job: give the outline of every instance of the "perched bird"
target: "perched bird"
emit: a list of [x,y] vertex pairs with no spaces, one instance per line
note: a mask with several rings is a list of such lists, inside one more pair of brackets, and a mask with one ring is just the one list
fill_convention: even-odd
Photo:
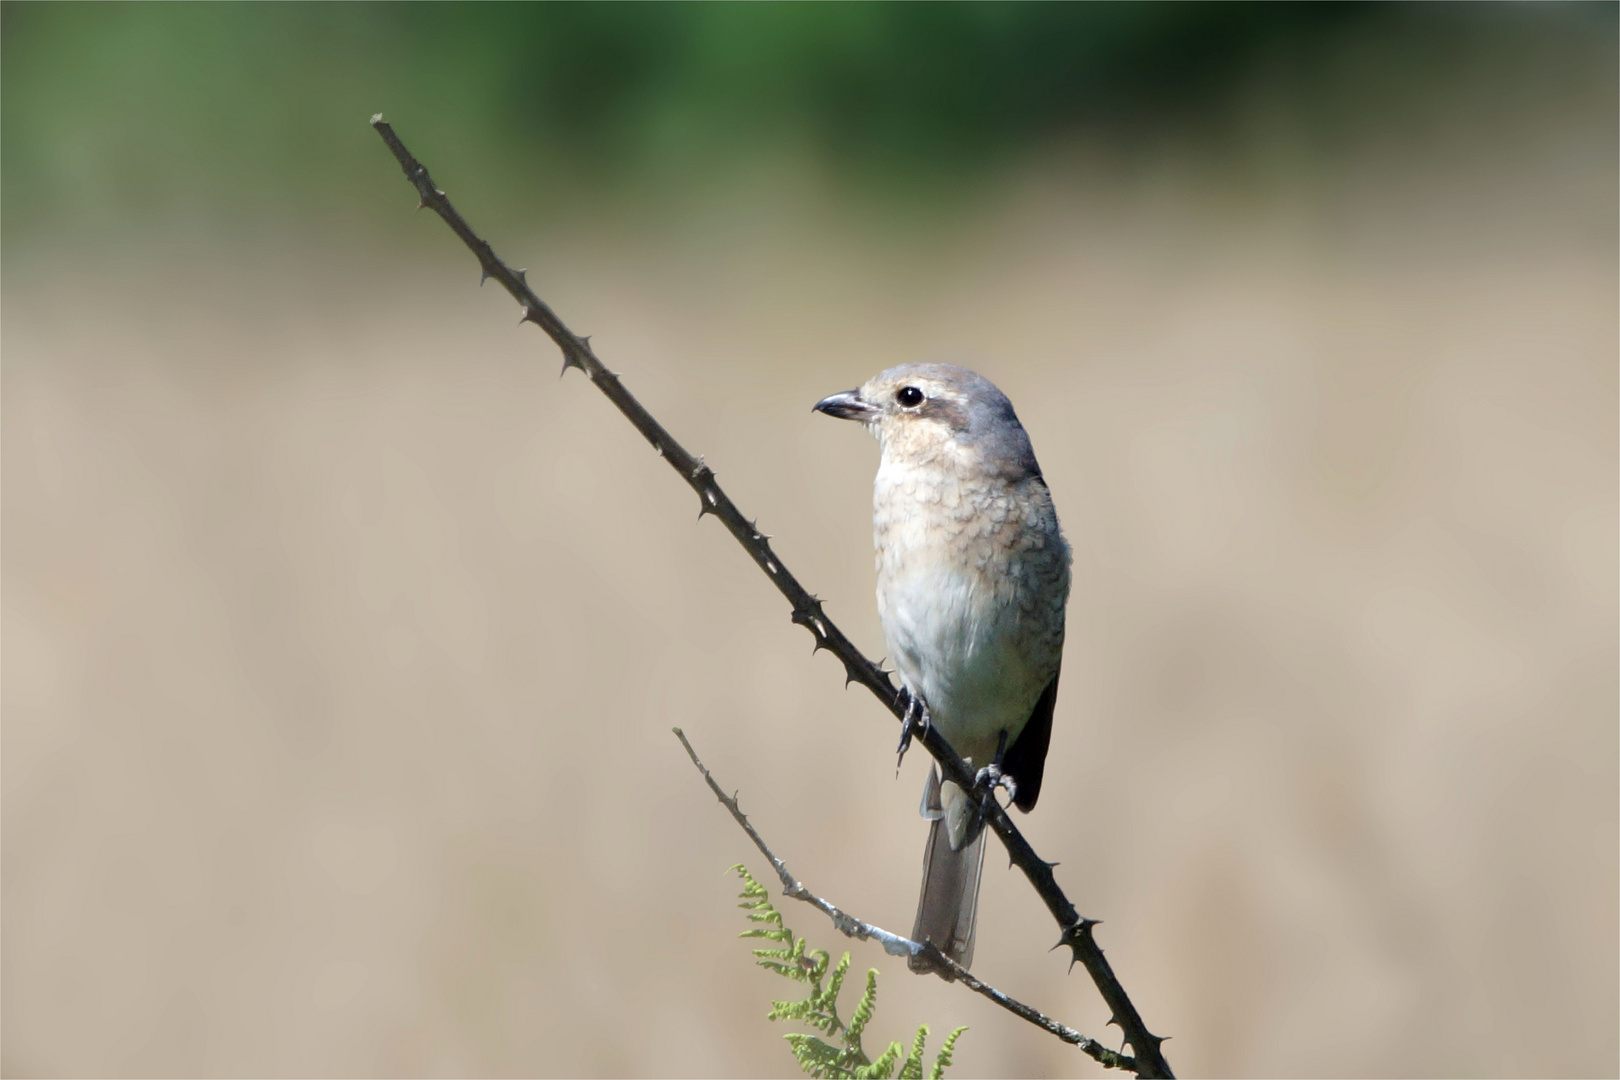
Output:
[[[1029,440],[1007,397],[989,381],[967,368],[922,362],[887,369],[857,389],[826,397],[813,408],[830,416],[863,422],[882,444],[874,490],[877,602],[886,644],[906,691],[926,706],[926,716],[958,753],[979,769],[980,784],[1003,784],[1019,810],[1030,811],[1039,796],[1050,736],[1064,637],[1071,555]],[[987,790],[966,793],[931,766],[923,795],[922,815],[931,820],[913,940],[929,941],[966,968],[971,962],[985,839],[979,805]]]

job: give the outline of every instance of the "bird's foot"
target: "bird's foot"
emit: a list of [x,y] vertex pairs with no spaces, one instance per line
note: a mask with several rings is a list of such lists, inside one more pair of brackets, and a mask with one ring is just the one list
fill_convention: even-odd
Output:
[[1016,800],[1017,783],[1012,776],[1004,773],[999,763],[994,762],[978,771],[975,777],[975,791],[980,807],[987,809],[989,804],[985,801],[993,798],[995,789],[999,787],[1007,792],[1009,804]]
[[901,735],[897,749],[897,774],[914,735],[925,735],[932,723],[925,701],[902,686],[899,691],[900,699],[903,704],[904,712]]

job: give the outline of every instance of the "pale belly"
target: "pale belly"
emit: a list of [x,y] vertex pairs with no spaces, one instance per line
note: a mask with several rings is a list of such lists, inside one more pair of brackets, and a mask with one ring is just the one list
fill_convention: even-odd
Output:
[[1016,739],[1055,668],[1049,656],[1030,656],[1032,642],[1029,627],[1020,625],[1020,605],[989,575],[934,560],[913,558],[905,568],[880,576],[878,608],[889,651],[903,682],[927,701],[932,719],[958,752],[983,766],[993,756],[1000,731],[1006,730],[1009,744]]

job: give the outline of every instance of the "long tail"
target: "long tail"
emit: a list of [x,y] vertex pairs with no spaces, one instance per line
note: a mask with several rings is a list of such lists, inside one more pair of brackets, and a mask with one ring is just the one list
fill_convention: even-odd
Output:
[[[922,882],[912,940],[931,941],[943,952],[965,968],[971,965],[974,949],[976,914],[987,830],[980,829],[974,838],[955,851],[951,849],[948,815],[940,814],[932,820],[923,863]],[[927,970],[927,965],[914,958],[909,963],[914,970]]]

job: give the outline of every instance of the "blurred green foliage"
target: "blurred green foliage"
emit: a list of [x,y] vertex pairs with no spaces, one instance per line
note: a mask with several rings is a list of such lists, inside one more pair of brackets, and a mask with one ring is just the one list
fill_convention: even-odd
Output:
[[[0,127],[6,236],[66,224],[89,228],[174,213],[348,213],[376,192],[378,150],[364,120],[382,110],[437,171],[452,163],[479,171],[486,185],[531,197],[537,182],[556,193],[626,194],[700,182],[745,155],[797,147],[857,183],[944,184],[993,172],[1033,145],[1078,130],[1127,142],[1199,120],[1258,71],[1309,72],[1327,43],[1343,34],[1489,19],[1478,6],[1450,11],[1381,4],[1005,3],[738,4],[460,3],[58,3],[9,1],[0,6]],[[1614,5],[1602,4],[1581,15],[1613,38]]]

